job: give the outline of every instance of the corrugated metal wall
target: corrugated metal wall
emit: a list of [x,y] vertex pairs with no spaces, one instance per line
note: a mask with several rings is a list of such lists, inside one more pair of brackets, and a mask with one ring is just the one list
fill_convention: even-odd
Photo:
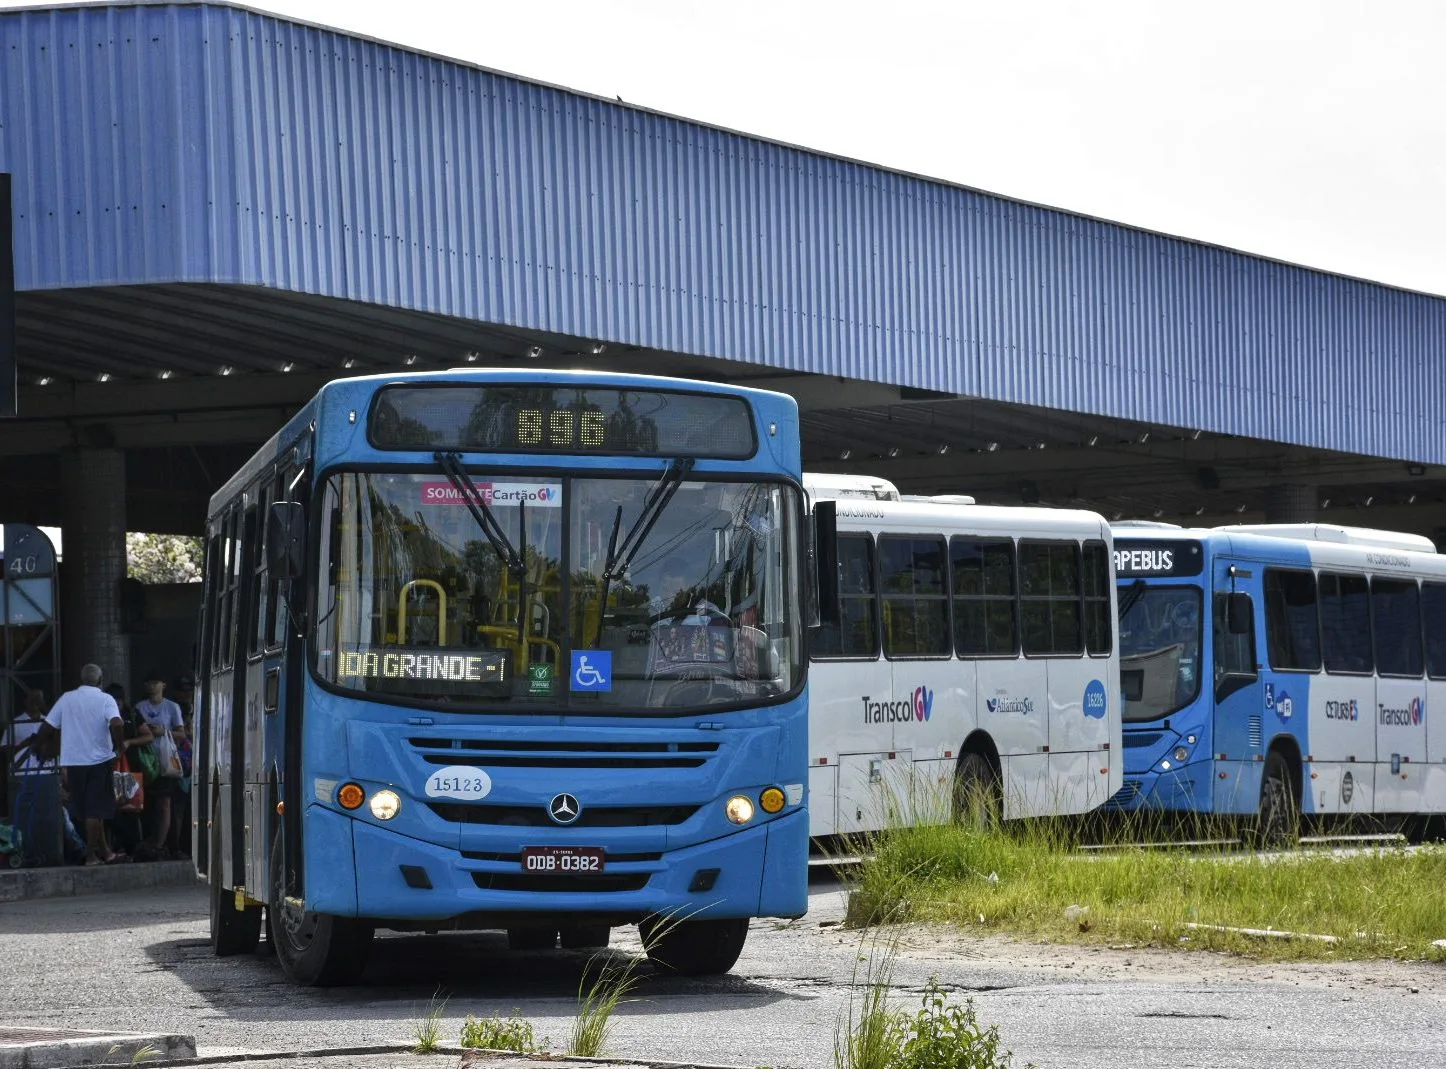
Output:
[[0,168],[15,172],[17,283],[23,289],[169,281],[241,282],[343,297],[622,343],[1426,462],[1446,462],[1446,301],[1272,263],[787,148],[235,8],[155,5],[0,12]]

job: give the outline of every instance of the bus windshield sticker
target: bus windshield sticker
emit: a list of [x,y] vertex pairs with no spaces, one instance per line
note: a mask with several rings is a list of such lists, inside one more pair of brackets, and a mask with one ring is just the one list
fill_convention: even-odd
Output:
[[[561,484],[551,483],[480,482],[475,484],[481,501],[493,507],[505,506],[523,502],[530,507],[561,508]],[[421,505],[463,505],[467,503],[465,494],[450,482],[425,482],[421,488]]]
[[599,691],[603,692],[612,691],[612,654],[610,650],[573,650],[572,658],[571,690],[583,692]]
[[485,770],[473,766],[451,765],[440,769],[432,773],[427,780],[424,790],[427,797],[466,800],[479,800],[485,798],[492,790],[492,781]]

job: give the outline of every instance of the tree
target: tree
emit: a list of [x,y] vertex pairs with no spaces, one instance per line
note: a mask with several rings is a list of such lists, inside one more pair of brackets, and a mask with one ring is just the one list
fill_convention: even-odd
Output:
[[127,557],[127,576],[146,584],[183,583],[199,582],[202,577],[203,543],[200,537],[165,535],[131,532],[126,535]]

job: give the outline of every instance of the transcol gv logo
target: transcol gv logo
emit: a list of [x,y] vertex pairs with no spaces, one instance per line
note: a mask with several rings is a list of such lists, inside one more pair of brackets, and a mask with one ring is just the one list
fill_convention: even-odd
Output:
[[895,700],[875,701],[869,696],[862,697],[865,724],[887,723],[926,722],[932,717],[933,690],[919,685],[908,698]]
[[1397,726],[1419,726],[1424,722],[1425,707],[1423,699],[1413,696],[1408,707],[1389,707],[1384,704],[1378,704],[1380,725]]

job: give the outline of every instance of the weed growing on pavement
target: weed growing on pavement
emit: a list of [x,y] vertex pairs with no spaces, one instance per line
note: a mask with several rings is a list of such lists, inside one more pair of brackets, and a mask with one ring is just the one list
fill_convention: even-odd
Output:
[[[1369,957],[1446,960],[1446,951],[1431,944],[1443,936],[1437,896],[1446,879],[1446,847],[1410,849],[1390,846],[1348,852],[1311,848],[1256,855],[1228,845],[1161,849],[1130,844],[1130,839],[1159,842],[1160,830],[1152,827],[1127,828],[1109,851],[1081,852],[1072,824],[1022,821],[982,831],[946,823],[893,828],[871,837],[870,855],[855,875],[846,922],[858,926],[909,920],[951,922],[1035,938],[1224,950],[1273,959]],[[1261,938],[1239,929],[1293,933],[1331,938]]]
[[636,972],[639,959],[630,957],[621,963],[598,954],[589,960],[579,981],[577,1017],[574,1022],[567,1050],[568,1055],[596,1057],[602,1054],[611,1031],[616,1008],[638,983]]
[[898,946],[896,938],[884,937],[865,942],[855,966],[847,1009],[836,1027],[834,1053],[835,1069],[1010,1069],[1013,1053],[1002,1049],[997,1026],[981,1027],[970,999],[962,1006],[951,1002],[935,977],[930,979],[921,1001],[921,1008],[913,1013],[895,1008],[892,1001],[893,966]]
[[[137,1066],[147,1061],[160,1058],[163,1052],[152,1044],[144,1044],[131,1051],[127,1063],[131,1066]],[[109,1048],[108,1055],[115,1055],[123,1050],[123,1045],[117,1044]]]
[[435,1053],[441,1046],[440,1038],[443,1014],[448,1000],[437,991],[431,998],[424,1016],[410,1023],[415,1042],[412,1048],[412,1053],[423,1054]]
[[544,1037],[539,1046],[532,1024],[518,1017],[504,1019],[496,1017],[476,1019],[469,1015],[463,1023],[459,1042],[462,1047],[507,1051],[524,1054],[537,1052],[546,1048],[549,1041]]

